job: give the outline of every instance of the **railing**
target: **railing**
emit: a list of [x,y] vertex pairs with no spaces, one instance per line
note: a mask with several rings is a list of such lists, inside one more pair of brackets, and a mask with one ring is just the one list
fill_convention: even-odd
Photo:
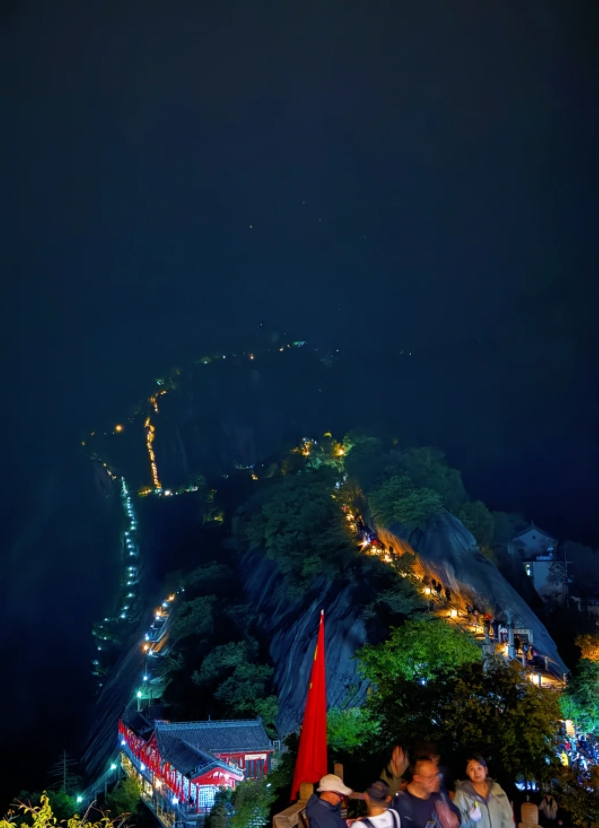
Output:
[[308,800],[313,793],[314,787],[312,783],[303,783],[300,785],[299,800],[291,805],[283,811],[273,817],[273,828],[293,828],[299,824],[299,812],[305,808]]
[[[212,809],[213,802],[201,804],[201,799],[197,806],[178,801],[174,803],[171,798],[174,794],[167,781],[140,760],[133,752],[128,744],[122,747],[123,754],[133,770],[152,788],[152,795],[142,786],[142,800],[149,807],[165,828],[172,828],[176,825],[190,825],[194,826],[202,822]],[[214,785],[214,793],[218,789]],[[123,769],[128,770],[125,764]],[[197,795],[201,796],[199,790]]]
[[[273,817],[273,828],[293,828],[299,824],[299,814],[306,806],[308,800],[314,791],[314,784],[305,782],[300,784],[299,793],[299,799],[283,811]],[[343,764],[335,764],[333,772],[343,781]]]

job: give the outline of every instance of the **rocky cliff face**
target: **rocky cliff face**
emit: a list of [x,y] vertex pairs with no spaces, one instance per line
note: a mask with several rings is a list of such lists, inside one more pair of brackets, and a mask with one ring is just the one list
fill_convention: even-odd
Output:
[[277,723],[278,732],[283,737],[295,729],[302,720],[317,634],[320,609],[325,610],[325,640],[327,683],[327,701],[329,706],[343,706],[351,698],[353,704],[360,704],[365,696],[367,683],[358,676],[355,652],[370,639],[376,638],[379,631],[368,629],[361,615],[364,602],[373,599],[368,586],[320,579],[309,594],[297,601],[290,600],[283,579],[273,563],[257,552],[246,554],[240,568],[252,609],[260,615],[261,628],[270,641],[270,654],[275,666],[275,684],[278,692],[280,713]]
[[511,620],[515,627],[530,629],[533,633],[535,647],[544,655],[548,655],[562,672],[568,671],[560,657],[555,644],[545,627],[535,614],[495,567],[479,550],[473,536],[456,517],[446,512],[431,519],[426,530],[409,531],[401,524],[393,524],[380,532],[381,538],[395,548],[408,548],[415,552],[424,568],[434,577],[455,593],[460,593],[481,610],[501,620]]
[[[319,580],[305,599],[289,600],[284,580],[273,563],[256,551],[246,555],[240,566],[240,575],[244,580],[246,593],[253,609],[259,616],[260,626],[270,642],[270,654],[275,666],[275,683],[279,698],[280,712],[276,727],[282,737],[297,728],[302,719],[313,656],[320,610],[324,608],[328,706],[358,705],[364,700],[368,683],[357,674],[356,650],[369,641],[380,640],[382,631],[368,627],[363,618],[363,606],[373,598],[370,585]],[[542,623],[491,562],[481,554],[471,533],[452,514],[444,513],[431,521],[426,531],[408,531],[398,523],[380,531],[381,539],[395,548],[408,548],[415,552],[424,568],[456,594],[460,594],[483,611],[488,611],[495,617],[505,619],[510,615],[514,626],[531,630],[538,651],[552,658],[561,672],[567,670],[550,635]]]

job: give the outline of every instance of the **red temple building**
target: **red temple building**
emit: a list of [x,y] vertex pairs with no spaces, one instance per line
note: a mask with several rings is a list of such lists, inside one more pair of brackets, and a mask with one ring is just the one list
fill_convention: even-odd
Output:
[[222,787],[233,788],[243,779],[259,779],[270,771],[273,748],[260,719],[236,721],[215,721],[176,723],[152,721],[139,713],[134,713],[119,722],[119,733],[121,744],[121,764],[125,772],[140,782],[144,801],[167,828],[174,826],[195,825],[211,810],[217,790]]

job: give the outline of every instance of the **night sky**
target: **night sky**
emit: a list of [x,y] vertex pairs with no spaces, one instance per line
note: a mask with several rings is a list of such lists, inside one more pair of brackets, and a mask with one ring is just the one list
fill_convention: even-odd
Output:
[[[382,358],[402,347],[459,355],[480,347],[471,379],[474,401],[490,393],[502,403],[486,408],[485,450],[463,459],[467,481],[492,508],[521,508],[540,523],[555,518],[569,535],[599,545],[595,498],[599,482],[597,284],[599,100],[598,6],[577,0],[466,2],[357,0],[245,2],[46,2],[5,0],[0,11],[0,100],[2,168],[0,238],[4,516],[0,530],[3,556],[2,665],[7,698],[0,718],[10,746],[34,730],[48,755],[60,739],[44,731],[50,708],[58,728],[77,727],[76,697],[88,687],[77,675],[79,653],[102,596],[93,596],[98,560],[76,571],[49,534],[53,497],[76,482],[80,467],[70,453],[97,414],[129,399],[135,376],[165,353],[251,332],[262,318],[298,337],[336,347],[379,349]],[[37,654],[34,641],[51,614],[57,626],[54,644],[70,629],[66,646]],[[392,376],[388,399],[402,396]],[[456,422],[467,403],[456,396]],[[57,592],[49,604],[46,575]]]

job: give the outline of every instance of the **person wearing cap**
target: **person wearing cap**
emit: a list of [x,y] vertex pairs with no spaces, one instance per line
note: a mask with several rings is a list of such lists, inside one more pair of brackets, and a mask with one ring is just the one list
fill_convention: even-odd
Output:
[[343,797],[349,796],[353,790],[346,786],[340,778],[333,774],[328,774],[321,778],[317,790],[318,794],[313,794],[307,802],[306,813],[311,828],[347,828],[347,822],[340,815],[340,807]]
[[367,804],[368,810],[368,817],[352,822],[352,828],[401,828],[401,821],[397,812],[389,807],[391,801],[391,797],[389,787],[384,781],[379,779],[370,786],[364,794],[364,798]]

